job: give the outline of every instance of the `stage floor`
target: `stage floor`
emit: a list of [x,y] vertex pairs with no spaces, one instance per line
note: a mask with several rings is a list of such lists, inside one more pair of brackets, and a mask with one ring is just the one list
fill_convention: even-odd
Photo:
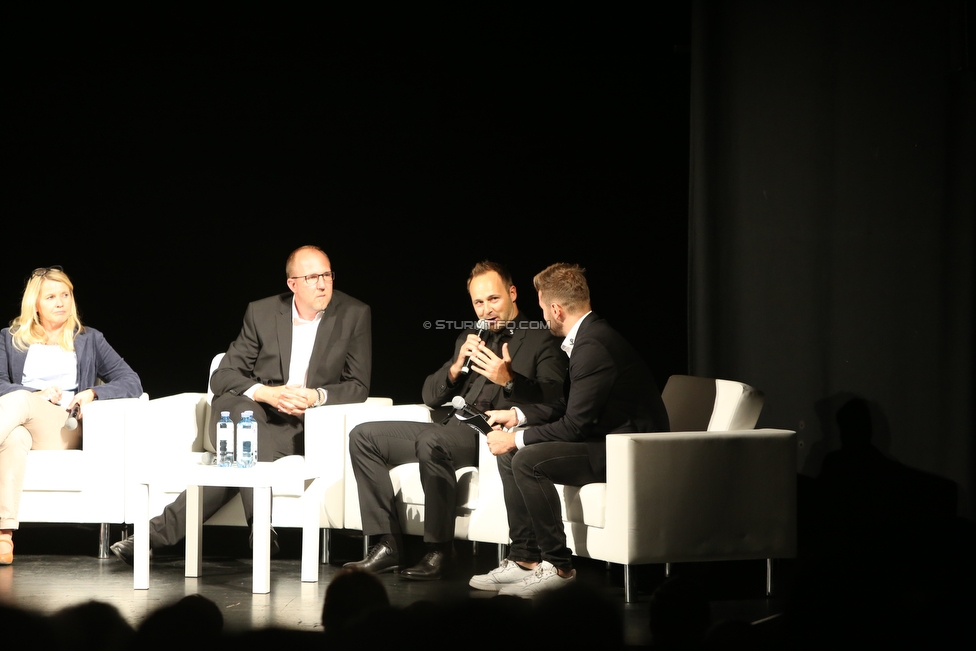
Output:
[[[205,527],[203,577],[185,579],[182,549],[157,554],[152,565],[149,590],[133,590],[131,568],[114,558],[97,559],[97,528],[86,525],[24,525],[15,535],[15,563],[0,569],[0,602],[46,614],[93,599],[114,605],[135,628],[156,609],[191,594],[200,594],[215,602],[222,611],[227,632],[275,626],[321,632],[321,612],[327,585],[343,561],[361,558],[362,538],[354,532],[332,532],[331,563],[320,565],[318,584],[300,582],[300,530],[279,530],[281,553],[272,559],[270,595],[251,594],[251,564],[245,528]],[[752,622],[781,613],[781,600],[765,598],[765,565],[761,560],[744,563],[685,564],[672,566],[674,576],[692,576],[700,582],[709,596],[713,622],[731,619]],[[472,574],[486,572],[497,565],[497,547],[483,544],[474,550],[470,543],[457,542],[458,568],[454,578],[435,582],[410,581],[392,573],[380,576],[394,607],[404,607],[420,600],[454,603],[458,600],[491,598],[493,594],[470,589],[466,583]],[[650,644],[648,601],[653,590],[665,580],[663,565],[641,567],[638,576],[639,602],[624,604],[622,568],[584,559],[575,559],[579,581],[593,587],[622,610],[625,644],[636,646]],[[421,541],[409,539],[411,559],[414,563],[424,553]],[[113,527],[113,540],[119,540],[122,529]]]

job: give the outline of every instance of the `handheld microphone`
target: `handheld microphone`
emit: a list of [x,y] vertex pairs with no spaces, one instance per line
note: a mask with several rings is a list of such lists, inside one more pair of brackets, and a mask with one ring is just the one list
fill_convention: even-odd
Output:
[[69,430],[75,430],[78,426],[78,419],[81,409],[81,404],[75,404],[69,412],[63,427]]
[[480,415],[487,418],[486,414],[476,406],[467,403],[462,396],[455,396],[452,400],[452,406],[457,410],[465,412],[470,416]]
[[[488,329],[488,321],[482,319],[477,322],[478,332],[478,338],[482,340],[484,332]],[[463,374],[469,374],[471,362],[473,355],[467,357],[460,371]]]
[[486,434],[490,432],[492,428],[487,421],[487,415],[476,406],[467,404],[463,397],[459,396],[455,396],[452,400],[452,406],[458,411],[466,414],[467,418],[462,418],[460,414],[455,413],[455,417],[464,422],[477,431]]

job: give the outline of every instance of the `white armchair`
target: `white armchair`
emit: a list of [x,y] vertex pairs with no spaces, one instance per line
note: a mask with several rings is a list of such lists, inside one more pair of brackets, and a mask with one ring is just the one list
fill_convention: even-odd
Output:
[[[499,544],[499,559],[503,546],[509,543],[507,515],[500,478],[494,456],[488,451],[485,437],[481,436],[479,446],[479,465],[459,468],[455,473],[458,481],[458,501],[455,532],[456,539]],[[362,530],[362,524],[357,485],[348,456],[348,434],[357,424],[370,421],[397,421],[430,422],[431,412],[427,406],[420,404],[390,406],[350,415],[345,422],[343,444],[346,450],[345,489],[345,529]],[[390,472],[400,511],[400,521],[404,534],[423,536],[425,499],[417,461],[393,467]],[[336,432],[339,428],[330,428],[329,432]]]
[[[507,523],[497,470],[492,463],[486,478],[479,467],[469,466],[458,469],[456,475],[458,482],[458,510],[455,534],[457,538],[505,544],[508,540]],[[424,508],[425,498],[420,478],[418,462],[414,462],[393,467],[390,472],[399,505],[403,533],[411,535],[423,535]],[[430,410],[425,405],[397,405],[365,414],[349,420],[346,435],[357,424],[369,421],[401,421],[430,422]],[[347,452],[345,521],[347,529],[362,529],[361,518],[356,481],[349,462]],[[493,526],[490,516],[491,512],[504,523],[503,531]],[[493,460],[482,436],[480,454]],[[497,483],[497,491],[491,489]]]
[[85,407],[83,423],[83,448],[78,450],[33,450],[28,453],[25,478],[19,513],[20,522],[69,523],[85,523],[100,524],[98,556],[103,559],[109,557],[110,524],[125,522],[125,481],[126,431],[134,428],[139,406],[146,404],[148,397],[144,393],[141,398],[95,401]]
[[[342,528],[346,456],[342,429],[348,414],[368,414],[373,410],[393,404],[389,398],[369,398],[363,403],[323,406],[307,410],[305,418],[305,456],[287,456],[274,462],[281,472],[272,489],[272,526],[302,528],[305,500],[316,500],[320,506],[320,526],[324,529]],[[128,464],[172,464],[209,463],[214,450],[208,433],[210,421],[212,392],[179,394],[151,400],[144,406],[143,429],[131,433],[128,448],[134,452],[127,460]],[[156,480],[150,487],[149,517],[160,514],[187,486],[177,480],[170,484]],[[241,496],[236,496],[205,522],[209,525],[246,526]],[[124,520],[130,523],[138,516],[138,486],[129,485]],[[306,483],[304,469],[310,464],[315,466],[318,478]],[[224,354],[219,354],[212,360],[211,374]],[[323,557],[327,559],[328,544],[323,547]]]
[[[342,478],[342,482],[332,487],[327,498],[330,511],[339,516],[337,520],[342,528],[353,530],[362,530],[357,487],[348,454],[348,433],[356,426],[364,422],[397,420],[401,421],[430,422],[430,410],[424,405],[402,405],[398,406],[386,405],[363,405],[358,409],[348,409],[341,412],[322,412],[312,415],[311,426],[306,416],[306,423],[324,435],[317,437],[313,445],[322,446],[330,450],[342,449],[342,457],[329,456],[330,464],[341,464],[341,472],[333,472]],[[394,469],[391,473],[396,491],[400,489],[399,473]],[[326,455],[316,454],[320,458]]]
[[796,556],[796,450],[795,431],[750,428],[757,422],[763,399],[762,393],[740,382],[672,375],[662,394],[671,422],[671,432],[609,435],[607,439],[607,483],[559,487],[568,544],[576,555],[625,565],[625,601],[635,601],[631,571],[633,565],[670,562],[767,559],[767,594],[772,592],[772,559]]

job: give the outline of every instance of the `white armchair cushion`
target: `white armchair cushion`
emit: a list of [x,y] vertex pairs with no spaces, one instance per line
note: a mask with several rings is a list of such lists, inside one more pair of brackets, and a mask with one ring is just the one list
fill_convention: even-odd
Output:
[[137,415],[139,407],[145,404],[147,396],[140,398],[95,401],[86,406],[83,423],[83,448],[79,450],[33,450],[28,453],[19,517],[22,522],[120,523],[124,518],[124,506],[126,435],[128,429],[138,427]]
[[669,415],[671,431],[727,431],[751,429],[756,425],[763,406],[764,396],[762,392],[746,384],[735,381],[683,375],[672,375],[662,391],[662,399]]
[[[420,476],[418,463],[412,463],[399,466],[391,470],[391,475],[395,476],[394,483],[398,485],[401,501],[406,504],[424,505],[425,497]],[[460,468],[456,472],[458,488],[457,498],[458,508],[471,510],[477,508],[479,495],[478,468],[469,466]]]
[[[28,453],[24,485],[24,491],[58,491],[77,492],[82,491],[93,482],[103,481],[103,478],[91,475],[86,464],[83,450],[32,450]],[[123,472],[119,467],[118,472]]]
[[304,457],[297,455],[291,455],[278,459],[273,464],[274,477],[273,482],[273,496],[302,497],[306,489],[306,484],[303,478],[306,462]]
[[708,431],[734,431],[750,429],[755,427],[762,409],[765,395],[760,391],[746,384],[735,381],[715,379],[716,395],[712,415],[709,421]]
[[[342,433],[343,458],[345,463],[344,484],[344,526],[348,529],[362,530],[362,523],[358,493],[358,488],[348,455],[348,435],[358,425],[366,422],[389,421],[430,422],[430,409],[424,405],[412,404],[410,405],[373,405],[351,413],[345,418]],[[405,464],[391,470],[394,492],[401,492],[403,488],[402,481],[412,475],[419,475],[416,464]],[[406,514],[405,519],[422,519],[422,515],[414,514]],[[418,489],[414,487],[407,489],[415,495]]]
[[606,520],[606,483],[594,483],[582,486],[572,486],[556,485],[562,508],[564,522],[581,524],[601,528],[605,526]]

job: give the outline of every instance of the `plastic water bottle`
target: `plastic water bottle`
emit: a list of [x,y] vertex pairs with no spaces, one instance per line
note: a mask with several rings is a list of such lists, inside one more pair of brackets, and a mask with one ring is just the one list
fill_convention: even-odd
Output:
[[216,460],[217,465],[221,467],[231,467],[236,465],[235,460],[235,446],[234,425],[230,417],[230,411],[221,411],[219,420],[216,426],[216,447],[217,449]]
[[236,433],[236,439],[237,463],[238,467],[245,468],[253,467],[257,461],[258,446],[257,429],[258,426],[256,421],[253,417],[253,411],[243,411],[241,419],[237,424]]

